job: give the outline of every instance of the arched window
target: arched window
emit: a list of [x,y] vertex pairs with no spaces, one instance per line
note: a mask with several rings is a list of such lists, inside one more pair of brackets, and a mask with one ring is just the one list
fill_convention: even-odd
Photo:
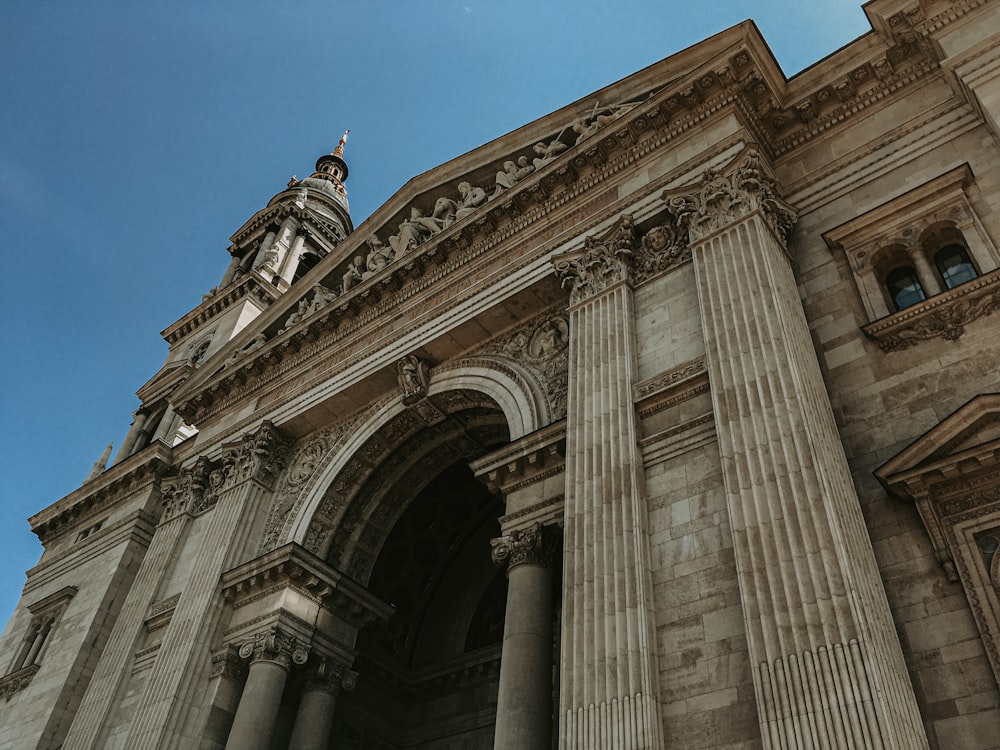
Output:
[[950,289],[976,278],[978,274],[970,259],[966,248],[959,244],[953,243],[945,246],[934,255],[934,262],[941,276],[946,288]]
[[926,296],[915,271],[911,266],[897,267],[886,276],[886,284],[890,297],[898,311],[924,300]]

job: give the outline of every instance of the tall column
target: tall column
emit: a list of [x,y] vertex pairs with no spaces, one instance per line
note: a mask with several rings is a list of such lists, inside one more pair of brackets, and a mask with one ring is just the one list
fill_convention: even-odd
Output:
[[722,173],[710,171],[693,194],[672,190],[662,196],[679,223],[689,233],[700,302],[712,396],[764,748],[927,748],[927,743],[857,497],[833,416],[784,244],[795,213],[775,195],[774,181],[751,147]]
[[345,665],[328,658],[318,658],[310,670],[301,697],[288,750],[326,750],[332,730],[334,713],[338,696],[343,691],[351,691],[355,686],[357,675]]
[[635,378],[635,342],[632,291],[627,282],[636,235],[628,215],[602,239],[586,238],[584,249],[554,258],[557,273],[571,289],[563,575],[563,616],[560,718],[560,747],[577,750],[662,748],[646,504],[632,395]]
[[508,535],[492,540],[492,558],[497,565],[507,565],[508,589],[500,669],[494,750],[550,750],[552,722],[552,581],[551,566],[555,543],[551,536],[544,538],[542,525],[538,523],[529,528],[511,531]]
[[214,503],[205,537],[196,554],[192,568],[163,639],[156,659],[137,705],[126,745],[132,750],[166,750],[185,746],[183,732],[200,706],[194,702],[194,694],[202,681],[207,679],[210,667],[209,647],[215,634],[223,604],[219,589],[220,576],[245,558],[251,547],[250,537],[262,505],[269,501],[273,482],[287,455],[287,445],[268,422],[253,432],[246,434],[240,441],[226,446],[221,465],[210,472],[209,483],[212,494],[204,499],[204,506]]
[[307,658],[305,652],[298,648],[294,640],[273,629],[267,632],[257,634],[254,639],[240,647],[240,657],[252,658],[247,677],[226,746],[226,750],[269,750],[272,736],[291,662],[304,663]]
[[179,472],[177,476],[160,480],[160,492],[163,510],[149,546],[127,595],[62,746],[66,750],[95,750],[104,746],[103,731],[115,700],[128,678],[133,657],[146,632],[143,626],[165,573],[176,554],[185,529],[190,519],[189,509],[200,498],[207,483],[206,462],[200,461],[192,467]]

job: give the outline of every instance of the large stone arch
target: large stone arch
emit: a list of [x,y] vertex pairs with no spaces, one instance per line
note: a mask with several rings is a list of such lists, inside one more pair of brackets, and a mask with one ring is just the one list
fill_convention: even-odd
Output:
[[[351,472],[361,472],[373,459],[365,454],[366,444],[371,451],[372,437],[379,436],[389,442],[404,439],[408,430],[419,428],[417,410],[404,404],[399,392],[389,395],[344,422],[306,441],[298,449],[277,493],[283,497],[268,523],[269,530],[261,547],[267,549],[288,541],[294,541],[322,556],[323,551],[316,522],[335,527],[347,506],[340,508],[329,494],[339,479],[345,487],[351,485]],[[441,404],[445,413],[456,406],[455,399],[447,394],[477,393],[490,399],[504,416],[510,439],[515,439],[538,429],[552,419],[543,388],[530,373],[515,362],[499,357],[479,357],[444,364],[431,371],[426,400],[433,404]]]

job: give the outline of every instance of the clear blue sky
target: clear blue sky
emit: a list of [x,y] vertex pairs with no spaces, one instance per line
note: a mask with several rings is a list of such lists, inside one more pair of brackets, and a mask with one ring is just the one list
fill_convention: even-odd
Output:
[[0,222],[9,324],[2,327],[0,491],[0,625],[5,624],[19,597],[25,572],[42,552],[24,519],[77,488],[107,443],[121,443],[138,402],[133,393],[162,365],[167,346],[157,334],[197,304],[226,268],[228,237],[294,175],[308,176],[318,155],[331,149],[344,129],[352,129],[346,156],[352,170],[347,186],[356,226],[410,178],[752,16],[789,77],[870,29],[857,0],[701,0],[577,0],[570,2],[450,0],[316,0],[311,2],[174,0],[13,0],[5,5],[0,38]]

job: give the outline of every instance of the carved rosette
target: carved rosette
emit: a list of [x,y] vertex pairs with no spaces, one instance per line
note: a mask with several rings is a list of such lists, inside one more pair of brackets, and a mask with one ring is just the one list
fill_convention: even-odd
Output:
[[552,567],[559,547],[557,537],[549,528],[538,522],[524,529],[514,529],[509,534],[491,540],[492,560],[498,566],[506,565],[508,571],[521,564],[531,564],[546,567]]
[[342,662],[326,657],[321,657],[310,662],[305,681],[304,689],[326,692],[334,695],[355,690],[358,674]]
[[553,258],[554,271],[561,278],[563,287],[571,289],[570,302],[574,304],[598,294],[620,282],[629,281],[637,244],[637,237],[631,214],[624,214],[610,231],[601,238],[585,237],[583,250],[567,253]]
[[775,180],[763,163],[757,150],[751,147],[737,160],[724,171],[709,169],[704,172],[699,188],[693,193],[673,190],[665,191],[661,197],[680,227],[687,230],[691,244],[699,241],[734,222],[759,211],[784,248],[796,217],[796,211],[777,195]]
[[268,631],[257,633],[248,641],[242,644],[239,649],[239,656],[243,659],[250,659],[252,663],[263,661],[269,661],[288,669],[292,663],[300,666],[308,660],[308,652],[298,642],[295,638],[286,635],[275,628]]
[[290,445],[270,422],[264,422],[256,431],[247,433],[239,442],[231,444],[225,450],[222,466],[211,473],[209,479],[212,486],[217,492],[225,491],[245,481],[252,479],[267,487],[272,488],[276,477],[289,459]]

